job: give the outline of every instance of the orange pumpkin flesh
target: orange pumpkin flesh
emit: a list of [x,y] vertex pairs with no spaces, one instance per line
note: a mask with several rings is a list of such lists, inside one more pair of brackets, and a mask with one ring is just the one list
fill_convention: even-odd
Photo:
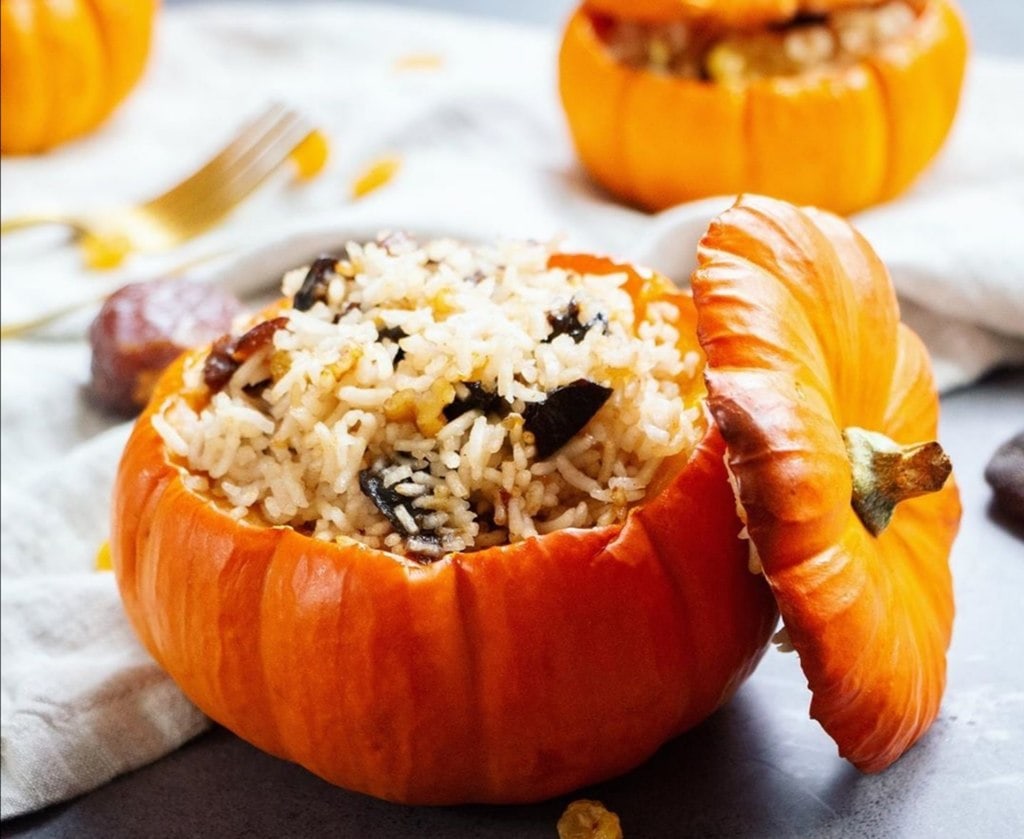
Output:
[[[112,527],[112,559],[127,612],[144,645],[206,714],[268,752],[300,763],[333,783],[395,801],[422,803],[537,801],[620,773],[648,758],[663,742],[696,724],[729,698],[760,658],[778,616],[762,578],[749,573],[720,436],[712,425],[694,452],[661,480],[661,489],[617,526],[563,531],[502,547],[457,555],[423,566],[355,543],[327,544],[286,528],[239,523],[187,488],[148,418],[181,384],[181,360],[166,373],[127,445],[116,482]],[[656,278],[647,282],[630,269],[598,258],[562,255],[552,262],[588,272],[628,270],[628,287],[638,306],[669,295],[680,307],[687,348],[697,349],[692,300]]]
[[3,60],[0,75],[0,151],[16,154],[39,152],[91,130],[111,113],[140,78],[148,55],[152,26],[159,0],[66,0],[5,0],[0,6],[0,54]]
[[862,500],[854,475],[870,465],[850,440],[872,441],[861,429],[905,445],[936,439],[938,403],[926,351],[918,338],[898,321],[898,310],[886,270],[865,241],[843,221],[821,211],[797,209],[778,201],[747,197],[714,221],[700,244],[693,284],[701,342],[707,354],[708,404],[728,446],[728,458],[751,537],[812,691],[811,713],[838,743],[840,753],[866,772],[887,767],[924,733],[936,716],[945,683],[945,659],[954,613],[948,557],[961,515],[957,489],[935,444],[896,464],[916,491],[941,490],[897,504],[887,524],[853,508]]
[[[790,19],[791,2],[720,3],[659,1],[630,4],[606,0],[588,3],[573,15],[564,34],[559,60],[561,99],[580,159],[595,179],[621,198],[653,210],[705,196],[753,191],[846,214],[902,193],[938,152],[955,116],[967,52],[965,28],[953,0],[923,0],[910,30],[857,63],[793,76],[771,76],[737,84],[720,84],[651,72],[617,62],[600,35],[605,14],[632,20],[712,19],[719,26],[749,26]],[[822,8],[822,4],[800,4],[796,11]]]

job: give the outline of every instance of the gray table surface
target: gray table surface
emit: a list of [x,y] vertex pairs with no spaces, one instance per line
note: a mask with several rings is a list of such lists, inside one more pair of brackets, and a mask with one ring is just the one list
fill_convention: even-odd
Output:
[[[965,518],[952,557],[958,613],[949,660],[949,683],[940,716],[926,737],[894,766],[878,776],[863,776],[838,758],[832,742],[806,714],[809,698],[796,658],[771,649],[754,675],[730,703],[696,729],[667,744],[646,764],[622,777],[566,797],[531,806],[428,808],[399,807],[333,787],[296,766],[267,756],[218,727],[174,753],[74,801],[2,824],[2,836],[28,839],[150,837],[418,837],[553,837],[557,818],[571,798],[596,797],[620,815],[627,839],[679,836],[740,837],[1024,837],[1024,601],[1024,532],[995,515],[982,471],[995,446],[1024,428],[1024,370],[1004,371],[943,399],[942,440],[953,460],[962,491]],[[963,0],[978,48],[991,52],[1021,56],[1024,31],[1024,3],[1019,0]],[[547,23],[561,20],[570,4],[563,0],[478,3],[467,0],[406,0],[406,5],[449,8]]]

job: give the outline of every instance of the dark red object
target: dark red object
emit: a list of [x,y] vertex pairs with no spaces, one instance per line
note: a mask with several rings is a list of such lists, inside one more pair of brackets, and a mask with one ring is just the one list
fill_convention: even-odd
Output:
[[222,288],[180,278],[168,278],[126,285],[108,298],[90,328],[92,391],[98,401],[111,410],[128,415],[137,413],[147,402],[157,377],[184,349],[210,341],[230,329],[232,319],[243,310],[240,301]]

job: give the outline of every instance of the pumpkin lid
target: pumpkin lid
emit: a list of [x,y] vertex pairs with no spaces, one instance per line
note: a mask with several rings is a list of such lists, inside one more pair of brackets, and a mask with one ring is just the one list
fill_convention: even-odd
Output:
[[960,507],[948,460],[935,440],[939,408],[926,349],[913,332],[899,322],[898,305],[886,269],[865,240],[844,220],[823,211],[797,208],[775,199],[747,196],[713,221],[700,243],[692,285],[698,312],[698,337],[707,355],[708,406],[727,444],[727,459],[753,551],[773,592],[812,693],[811,714],[837,742],[840,753],[864,771],[879,771],[894,761],[924,733],[936,715],[942,695],[954,608],[948,554],[958,526]]
[[709,19],[732,26],[743,26],[785,21],[802,14],[825,14],[844,7],[880,5],[888,0],[585,0],[585,5],[588,9],[614,17],[630,20],[648,22],[663,22],[675,20]]

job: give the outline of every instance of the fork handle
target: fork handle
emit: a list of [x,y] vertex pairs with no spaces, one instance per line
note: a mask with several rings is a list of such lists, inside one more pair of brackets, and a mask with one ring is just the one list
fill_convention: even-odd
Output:
[[27,213],[9,217],[0,221],[0,235],[32,227],[48,225],[59,225],[69,227],[77,235],[84,235],[87,231],[86,227],[76,218],[61,213]]

